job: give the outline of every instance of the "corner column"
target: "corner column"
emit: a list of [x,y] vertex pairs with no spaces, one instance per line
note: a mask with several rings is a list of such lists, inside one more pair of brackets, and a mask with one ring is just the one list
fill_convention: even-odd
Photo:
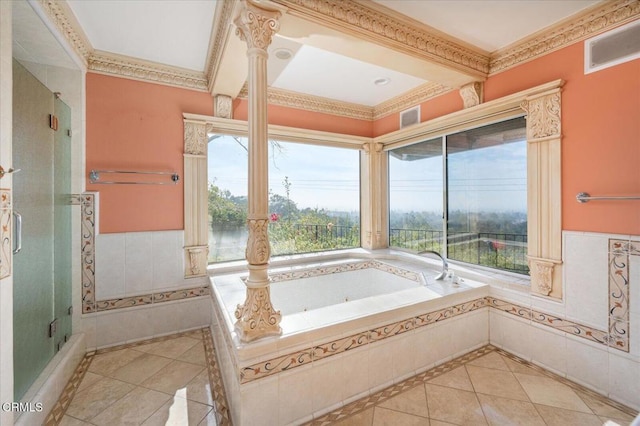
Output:
[[249,66],[248,79],[248,157],[249,165],[248,188],[248,217],[247,222],[249,234],[245,253],[248,264],[249,276],[245,283],[247,287],[245,303],[237,307],[235,314],[236,320],[235,328],[241,340],[245,342],[272,335],[279,335],[282,331],[279,325],[281,318],[280,312],[274,310],[270,298],[270,280],[268,276],[268,265],[270,257],[270,246],[268,236],[268,172],[267,101],[267,49],[279,27],[280,8],[269,1],[243,1],[238,15],[234,21],[237,27],[236,33],[248,46],[247,54]]

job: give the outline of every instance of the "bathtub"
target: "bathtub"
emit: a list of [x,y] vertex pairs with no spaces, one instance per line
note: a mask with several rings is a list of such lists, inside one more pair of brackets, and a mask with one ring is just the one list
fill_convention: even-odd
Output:
[[234,328],[236,306],[244,302],[246,272],[223,267],[214,269],[211,278],[214,319],[212,330],[234,424],[298,424],[311,419],[488,343],[488,310],[485,299],[488,294],[488,285],[472,280],[465,280],[458,284],[434,280],[440,263],[401,252],[353,250],[336,256],[304,257],[273,261],[270,268],[271,298],[274,308],[282,313],[282,335],[247,343],[240,342]]

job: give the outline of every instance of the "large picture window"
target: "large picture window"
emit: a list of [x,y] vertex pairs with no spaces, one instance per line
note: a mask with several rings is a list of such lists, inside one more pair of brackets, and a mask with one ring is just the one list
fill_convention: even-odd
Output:
[[[359,150],[287,142],[269,141],[269,237],[273,256],[360,247],[360,233]],[[209,262],[217,262],[243,259],[248,235],[246,227],[248,182],[247,138],[225,135],[210,135],[208,149],[209,196],[208,201],[209,223]]]
[[526,125],[523,117],[505,121],[459,132],[389,151],[390,245],[415,251],[434,250],[450,259],[528,275],[527,256],[527,160]]

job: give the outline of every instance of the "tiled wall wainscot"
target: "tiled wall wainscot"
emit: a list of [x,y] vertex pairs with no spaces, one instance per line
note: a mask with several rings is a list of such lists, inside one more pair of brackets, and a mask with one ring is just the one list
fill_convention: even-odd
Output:
[[541,298],[533,297],[507,287],[491,286],[490,340],[493,344],[635,409],[640,409],[640,340],[637,331],[640,327],[640,295],[637,290],[640,283],[640,236],[630,236],[572,232],[564,232],[565,274],[565,299],[563,303],[552,302]]
[[206,277],[184,279],[184,230],[102,234],[98,233],[99,221],[97,216],[99,193],[85,193],[80,195],[81,215],[82,329],[87,336],[87,348],[104,347],[178,332],[210,324],[209,296],[210,289]]

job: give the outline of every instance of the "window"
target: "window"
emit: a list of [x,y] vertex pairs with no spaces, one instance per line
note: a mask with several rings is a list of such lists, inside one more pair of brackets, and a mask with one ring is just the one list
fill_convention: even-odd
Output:
[[[269,237],[273,256],[349,248],[360,246],[359,150],[287,142],[269,141]],[[248,235],[246,227],[248,182],[247,157],[247,138],[217,134],[209,136],[208,163],[209,262],[216,262],[243,259]]]
[[528,275],[527,256],[527,163],[526,122],[521,117],[447,135],[389,151],[390,245],[417,251],[436,250],[450,259]]

